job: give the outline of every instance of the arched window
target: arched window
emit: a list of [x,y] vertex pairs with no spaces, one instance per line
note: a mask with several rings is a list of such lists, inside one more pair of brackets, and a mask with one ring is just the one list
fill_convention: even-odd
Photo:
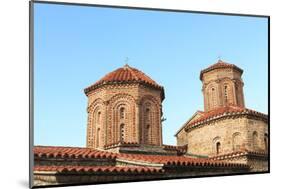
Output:
[[96,137],[97,135],[96,142],[96,147],[99,147],[100,145],[100,128],[98,128],[97,130],[97,134]]
[[210,105],[211,108],[216,107],[216,91],[214,87],[211,87],[210,92],[211,96],[210,97],[211,102]]
[[123,142],[124,142],[125,136],[125,125],[122,123],[120,126],[120,141]]
[[100,110],[97,114],[97,123],[100,124],[101,120],[101,114]]
[[126,108],[122,107],[120,109],[120,119],[124,119],[125,117],[125,109]]
[[264,142],[265,152],[268,153],[268,135],[269,134],[265,133],[264,138]]
[[151,109],[147,108],[146,107],[145,114],[146,121],[150,121],[150,110]]
[[221,150],[221,144],[222,143],[218,142],[216,144],[216,153],[217,155],[220,154]]
[[258,134],[255,130],[253,133],[252,139],[253,143],[253,149],[256,150],[258,149]]
[[226,104],[228,101],[228,87],[226,84],[224,87],[224,98]]

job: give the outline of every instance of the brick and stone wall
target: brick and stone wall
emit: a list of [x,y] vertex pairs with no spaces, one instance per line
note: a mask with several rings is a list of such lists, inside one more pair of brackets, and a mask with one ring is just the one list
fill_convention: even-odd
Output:
[[221,107],[229,105],[236,105],[244,108],[244,102],[243,85],[244,85],[241,77],[242,73],[232,68],[222,68],[220,69],[216,69],[203,74],[202,81],[203,85],[202,90],[204,98],[204,105],[205,111],[209,111],[216,108]]
[[[188,142],[188,153],[200,155],[214,156],[215,155],[231,153],[237,151],[243,150],[256,151],[266,151],[267,146],[265,138],[268,134],[268,127],[267,123],[261,120],[243,116],[238,117],[230,117],[223,119],[213,121],[203,124],[199,127],[185,131],[182,131],[181,135],[185,135],[184,139],[184,143]],[[179,145],[183,145],[180,142]]]
[[139,84],[128,84],[124,83],[124,84],[109,85],[103,86],[95,90],[88,94],[88,106],[87,143],[87,147],[104,149],[104,145],[108,145],[120,142],[126,142],[143,144],[160,145],[162,144],[162,139],[161,118],[162,114],[161,95],[161,91],[156,89]]

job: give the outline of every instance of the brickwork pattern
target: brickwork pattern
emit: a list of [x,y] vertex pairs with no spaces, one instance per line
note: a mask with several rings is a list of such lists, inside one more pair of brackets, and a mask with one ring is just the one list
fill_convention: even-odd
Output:
[[[204,98],[204,105],[205,111],[209,111],[216,108],[220,107],[224,107],[229,105],[233,105],[241,107],[244,107],[243,82],[241,77],[242,73],[241,71],[228,66],[229,67],[222,67],[203,73],[201,78],[203,85],[202,90]],[[220,64],[221,60],[217,63]]]
[[149,86],[139,83],[129,83],[124,81],[101,86],[91,91],[87,91],[88,103],[87,143],[87,147],[93,148],[104,149],[104,146],[115,144],[120,142],[162,146],[162,133],[161,122],[162,110],[163,90],[161,89]]

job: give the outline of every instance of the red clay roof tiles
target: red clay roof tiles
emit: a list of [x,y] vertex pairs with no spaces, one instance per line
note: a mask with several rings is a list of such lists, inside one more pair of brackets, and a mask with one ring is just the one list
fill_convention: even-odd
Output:
[[[125,160],[134,161],[139,163],[143,163],[162,164],[168,166],[194,166],[205,167],[203,166],[212,167],[240,167],[245,168],[245,164],[230,163],[212,160],[205,158],[192,158],[184,156],[168,155],[154,155],[138,154],[116,153],[107,152],[89,149],[89,148],[68,147],[34,146],[34,155],[40,158],[43,157],[64,157],[87,158],[103,158],[110,159]],[[39,170],[41,169],[35,168]]]
[[104,84],[111,84],[129,82],[134,82],[146,84],[157,88],[163,90],[163,87],[159,85],[153,80],[148,76],[139,70],[135,68],[125,65],[124,67],[120,68],[117,69],[107,74],[102,78],[92,85],[88,87],[84,90],[86,94],[93,89],[94,89]]
[[164,172],[164,170],[160,168],[155,168],[139,166],[132,167],[126,166],[128,167],[108,166],[68,166],[62,165],[64,166],[35,166],[33,170],[36,171],[49,171],[61,173],[73,172],[78,173],[100,173],[104,172],[111,173],[150,173],[160,173]]
[[116,158],[116,154],[109,152],[100,151],[91,149],[92,148],[69,147],[57,146],[36,146],[33,148],[34,156],[37,157],[47,157],[62,158],[66,157],[73,158],[99,158],[114,159]]
[[233,152],[231,153],[218,155],[210,157],[207,159],[214,160],[221,160],[233,158],[246,155],[255,156],[263,157],[267,157],[268,155],[269,154],[263,151],[254,151],[242,150],[240,151]]
[[192,158],[184,156],[179,156],[159,155],[152,155],[132,154],[122,154],[122,153],[118,155],[118,159],[134,161],[140,162],[151,163],[155,163],[167,165],[182,166],[197,166],[204,167],[202,166],[213,167],[246,167],[245,164],[230,163],[218,161],[216,161],[204,158]]
[[243,73],[243,70],[235,65],[234,64],[230,64],[225,62],[221,60],[218,60],[218,62],[212,65],[205,69],[203,69],[200,73],[200,80],[202,80],[203,74],[210,71],[215,69],[226,68],[232,68],[237,70],[242,73]]
[[206,112],[202,112],[202,116],[195,120],[187,124],[187,127],[191,127],[199,123],[205,122],[206,121],[212,118],[223,116],[236,115],[244,113],[249,115],[253,115],[265,118],[266,119],[267,119],[267,115],[253,110],[241,107],[235,106],[225,106],[227,107],[222,107]]

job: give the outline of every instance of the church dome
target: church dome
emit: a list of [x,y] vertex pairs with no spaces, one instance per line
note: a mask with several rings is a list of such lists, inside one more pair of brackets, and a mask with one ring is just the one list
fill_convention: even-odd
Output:
[[91,91],[101,86],[111,84],[119,84],[134,83],[138,83],[142,84],[158,89],[162,91],[164,90],[162,86],[158,84],[152,79],[141,71],[126,64],[126,65],[111,72],[107,74],[95,83],[84,90],[86,94]]
[[203,74],[216,69],[227,68],[231,68],[235,69],[240,72],[241,72],[242,75],[243,71],[243,70],[235,65],[233,64],[228,63],[221,60],[218,60],[218,62],[212,65],[207,68],[202,70],[200,73],[200,80],[202,80]]

